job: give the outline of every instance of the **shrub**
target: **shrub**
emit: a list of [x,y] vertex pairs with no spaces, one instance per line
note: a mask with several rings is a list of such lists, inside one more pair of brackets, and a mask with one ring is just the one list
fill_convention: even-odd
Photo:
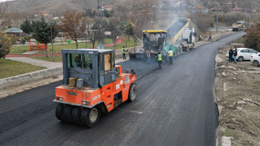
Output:
[[205,33],[208,29],[209,27],[213,27],[214,25],[214,17],[209,13],[206,14],[202,13],[199,13],[195,14],[191,14],[191,16],[190,17],[193,22],[195,22],[195,23],[200,31],[204,32]]
[[7,36],[4,32],[1,32],[0,35],[0,58],[5,58],[6,55],[10,52],[11,48],[11,38]]
[[260,23],[257,23],[256,25],[247,30],[247,34],[245,38],[245,42],[244,43],[245,47],[251,48],[255,49],[260,52]]

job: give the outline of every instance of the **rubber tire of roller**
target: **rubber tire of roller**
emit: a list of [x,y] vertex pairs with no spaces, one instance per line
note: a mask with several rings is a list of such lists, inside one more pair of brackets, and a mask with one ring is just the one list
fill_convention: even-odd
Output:
[[[136,83],[132,83],[130,88],[129,91],[128,99],[131,103],[132,102],[136,99],[138,91],[138,88]],[[131,93],[134,92],[136,93]],[[135,97],[130,97],[133,96]]]
[[[81,116],[80,120],[83,126],[89,127],[90,128],[94,126],[98,123],[100,116],[100,110],[96,107],[92,107],[94,108],[83,108],[82,113],[81,111]],[[97,109],[98,113],[96,120],[93,122],[90,121],[90,114],[91,110],[94,110],[92,109]]]
[[62,120],[64,109],[64,105],[60,103],[59,104],[58,103],[56,107],[55,114],[57,119]]
[[78,125],[82,125],[80,119],[81,114],[81,110],[80,107],[74,106],[72,109],[72,121],[73,123]]
[[66,122],[72,123],[72,106],[68,105],[65,105],[64,109],[63,116],[62,120]]

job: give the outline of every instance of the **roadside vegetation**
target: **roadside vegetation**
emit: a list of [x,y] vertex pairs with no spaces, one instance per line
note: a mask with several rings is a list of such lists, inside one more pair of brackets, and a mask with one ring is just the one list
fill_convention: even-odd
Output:
[[242,37],[234,41],[234,43],[240,43],[244,44],[245,40],[245,37]]
[[44,67],[35,66],[28,64],[24,63],[10,60],[6,59],[0,59],[0,79],[9,77],[22,74],[31,72],[40,70],[45,69],[47,68]]
[[256,24],[252,27],[247,30],[247,34],[245,38],[245,42],[244,43],[245,47],[252,48],[260,52],[260,23],[258,23]]
[[[54,51],[54,53],[61,53],[61,49],[76,49],[76,47],[75,43],[68,44],[67,42],[63,42],[62,44],[55,44],[53,45]],[[21,54],[26,52],[30,50],[30,47],[28,46],[12,46],[9,54]],[[86,42],[79,42],[78,44],[78,48],[91,48],[93,44],[89,43],[88,42],[86,46]],[[126,40],[127,42],[127,47],[134,47],[134,40],[131,38],[130,40]],[[116,47],[117,49],[121,49],[124,45],[125,47],[125,43],[121,43],[123,44],[117,44]],[[112,42],[112,40],[110,39],[105,39],[105,44],[111,44]],[[48,49],[50,54],[52,52],[52,48],[51,44],[48,44]],[[36,54],[43,54],[46,52],[44,51],[38,51],[40,52],[36,52]],[[111,47],[104,47],[107,49],[114,49],[114,46],[109,46]],[[96,44],[97,45],[98,45],[97,41]],[[136,44],[139,45],[139,43]]]

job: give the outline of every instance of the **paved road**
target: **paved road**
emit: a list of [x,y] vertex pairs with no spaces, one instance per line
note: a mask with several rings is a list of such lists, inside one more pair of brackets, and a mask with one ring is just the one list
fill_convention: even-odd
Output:
[[213,99],[214,79],[215,75],[214,71],[215,57],[219,47],[243,35],[244,34],[240,33],[231,35],[211,44],[204,45],[190,52],[184,54],[176,58],[173,65],[164,66],[161,70],[157,69],[157,64],[152,64],[148,65],[140,62],[122,62],[129,67],[133,66],[136,72],[139,77],[137,82],[139,89],[138,99],[132,103],[125,103],[110,113],[103,116],[97,126],[90,129],[60,122],[55,118],[54,109],[56,104],[51,101],[54,97],[54,87],[60,85],[60,82],[37,88],[5,98],[0,100],[0,145],[178,145],[187,146],[191,145],[206,146],[215,145],[217,122],[217,110]]

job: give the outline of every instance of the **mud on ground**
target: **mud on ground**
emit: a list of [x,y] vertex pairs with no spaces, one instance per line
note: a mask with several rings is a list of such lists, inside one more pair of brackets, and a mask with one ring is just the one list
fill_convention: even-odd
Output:
[[216,72],[215,87],[215,99],[218,105],[219,111],[219,123],[218,134],[219,140],[222,136],[233,137],[232,141],[232,145],[237,146],[242,146],[246,145],[253,146],[260,145],[260,67],[254,67],[250,61],[239,62],[236,64],[228,62],[228,58],[225,56],[227,52],[231,46],[223,46],[220,50],[216,58],[216,64],[215,68]]

